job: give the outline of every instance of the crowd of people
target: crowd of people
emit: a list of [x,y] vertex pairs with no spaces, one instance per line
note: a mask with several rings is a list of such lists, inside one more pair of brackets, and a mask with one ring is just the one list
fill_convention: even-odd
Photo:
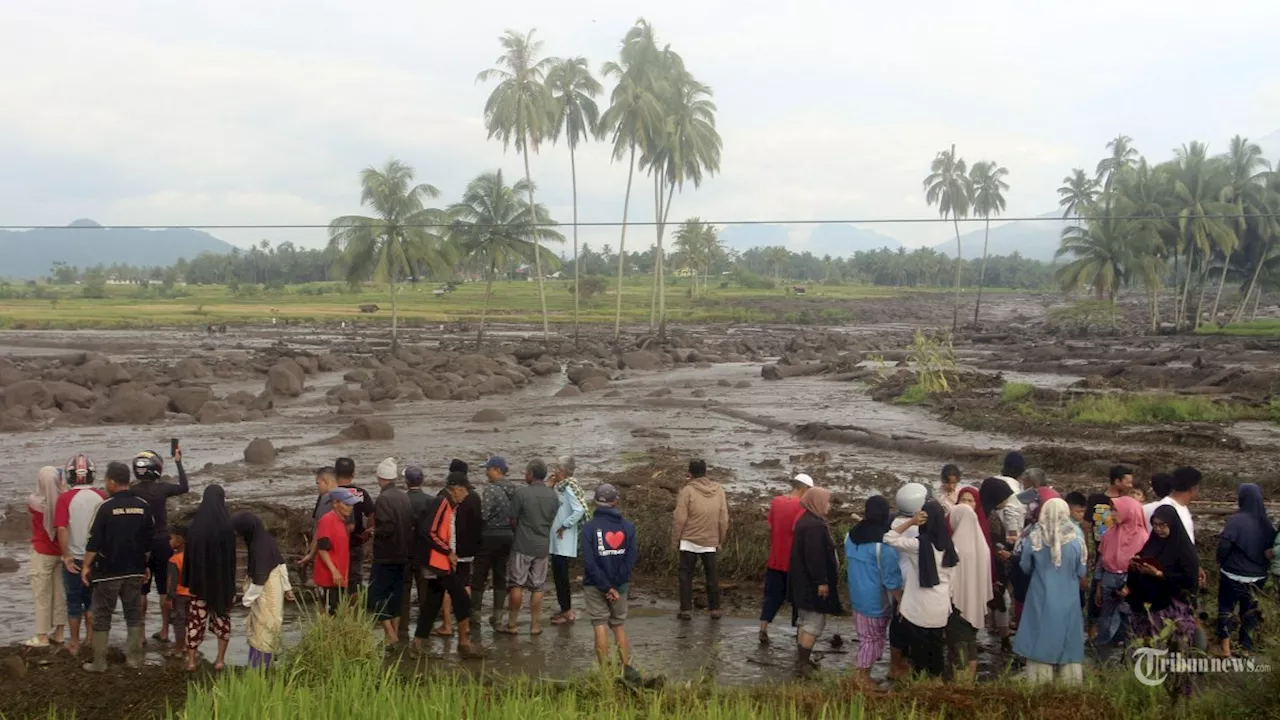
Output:
[[[784,604],[790,604],[800,676],[814,672],[813,649],[834,617],[851,607],[858,641],[854,681],[867,686],[888,644],[891,679],[913,672],[947,679],[975,679],[979,630],[986,628],[1023,661],[1028,680],[1081,682],[1087,643],[1103,652],[1166,637],[1172,649],[1206,648],[1211,629],[1219,655],[1251,652],[1259,615],[1256,597],[1272,574],[1280,587],[1280,544],[1257,485],[1240,485],[1238,504],[1218,538],[1217,622],[1207,630],[1199,597],[1209,580],[1196,552],[1191,503],[1197,496],[1202,475],[1189,466],[1151,478],[1152,501],[1127,467],[1113,467],[1103,493],[1058,495],[1043,472],[1010,452],[1000,474],[970,486],[954,464],[943,468],[938,489],[909,482],[892,499],[872,495],[844,539],[843,565],[831,527],[831,493],[803,473],[769,506],[770,547],[764,578],[758,642],[770,644],[769,629]],[[598,659],[607,662],[611,634],[627,680],[637,680],[625,626],[638,541],[635,525],[624,518],[618,488],[604,483],[588,494],[575,478],[574,458],[527,462],[522,482],[511,480],[507,460],[494,455],[483,464],[484,484],[472,484],[467,463],[453,459],[438,494],[425,491],[427,470],[387,459],[376,465],[377,497],[356,485],[356,465],[349,457],[317,471],[312,538],[299,564],[309,570],[322,608],[331,613],[362,596],[389,645],[407,639],[415,607],[412,650],[420,653],[429,637],[457,635],[457,652],[464,657],[484,657],[475,640],[490,586],[489,624],[497,635],[517,635],[527,595],[530,635],[543,633],[543,603],[549,574],[557,602],[550,624],[575,623],[571,569],[581,555],[583,611],[591,622]],[[42,467],[29,500],[32,532],[31,582],[37,626],[30,647],[60,644],[69,627],[68,650],[92,647],[88,672],[105,671],[108,633],[117,604],[124,607],[127,665],[142,663],[147,597],[154,586],[163,609],[157,643],[173,642],[192,670],[207,630],[217,639],[216,668],[225,665],[233,605],[244,604],[251,667],[269,667],[280,647],[285,604],[294,594],[284,557],[260,518],[248,512],[228,513],[223,487],[209,484],[188,523],[168,523],[166,500],[190,491],[180,447],[173,448],[178,482],[162,481],[164,462],[155,452],[140,453],[130,465],[111,461],[99,490],[93,461],[78,454],[62,468]],[[723,617],[716,560],[730,533],[727,497],[702,460],[693,459],[672,516],[671,549],[678,554],[679,620],[689,620],[694,610],[694,571],[702,564],[709,617]],[[245,578],[237,582],[237,539],[246,549]]]

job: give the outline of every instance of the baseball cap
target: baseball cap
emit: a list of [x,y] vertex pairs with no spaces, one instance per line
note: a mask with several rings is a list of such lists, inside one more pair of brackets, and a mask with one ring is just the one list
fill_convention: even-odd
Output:
[[611,484],[606,483],[597,487],[594,494],[594,501],[599,504],[604,504],[611,505],[617,503],[619,499],[619,493],[616,487]]
[[509,467],[505,459],[500,456],[491,456],[483,467],[486,468],[495,468],[504,473],[509,472]]
[[352,488],[341,487],[330,491],[328,495],[332,502],[339,502],[349,506],[353,506],[359,504],[362,499],[360,494]]
[[404,477],[407,483],[412,486],[421,486],[425,480],[423,470],[417,466],[409,466],[404,471]]
[[399,475],[396,460],[389,457],[380,462],[376,469],[377,478],[381,480],[395,480]]
[[802,473],[796,475],[793,481],[811,488],[815,486],[813,479],[807,474]]

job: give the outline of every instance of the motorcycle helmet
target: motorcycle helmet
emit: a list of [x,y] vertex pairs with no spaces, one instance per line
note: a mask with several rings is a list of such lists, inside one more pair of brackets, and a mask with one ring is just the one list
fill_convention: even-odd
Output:
[[94,482],[96,469],[94,463],[87,455],[78,454],[69,459],[64,467],[64,479],[70,485],[88,485]]
[[141,481],[146,481],[157,480],[162,476],[163,470],[163,462],[161,457],[156,453],[149,451],[143,451],[136,456],[133,462],[133,470],[135,478]]
[[928,490],[923,484],[912,482],[904,485],[898,490],[895,496],[895,504],[899,515],[910,516],[922,510],[929,496]]

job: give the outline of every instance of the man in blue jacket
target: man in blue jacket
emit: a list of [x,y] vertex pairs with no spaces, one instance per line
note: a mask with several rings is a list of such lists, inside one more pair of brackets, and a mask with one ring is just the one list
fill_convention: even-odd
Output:
[[637,561],[637,532],[634,524],[624,519],[618,507],[619,493],[612,484],[602,484],[594,492],[595,511],[591,520],[583,526],[580,543],[584,559],[584,595],[585,605],[593,626],[595,647],[599,661],[605,665],[608,655],[608,637],[606,626],[612,630],[622,663],[624,680],[631,682],[640,681],[640,674],[630,665],[630,648],[624,625],[627,614],[627,601],[632,572]]

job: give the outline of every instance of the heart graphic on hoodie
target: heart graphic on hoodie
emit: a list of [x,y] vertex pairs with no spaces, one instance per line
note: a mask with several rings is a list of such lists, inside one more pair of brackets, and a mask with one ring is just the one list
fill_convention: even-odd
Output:
[[612,549],[619,549],[623,544],[625,540],[625,534],[620,531],[609,531],[604,534],[605,543]]

